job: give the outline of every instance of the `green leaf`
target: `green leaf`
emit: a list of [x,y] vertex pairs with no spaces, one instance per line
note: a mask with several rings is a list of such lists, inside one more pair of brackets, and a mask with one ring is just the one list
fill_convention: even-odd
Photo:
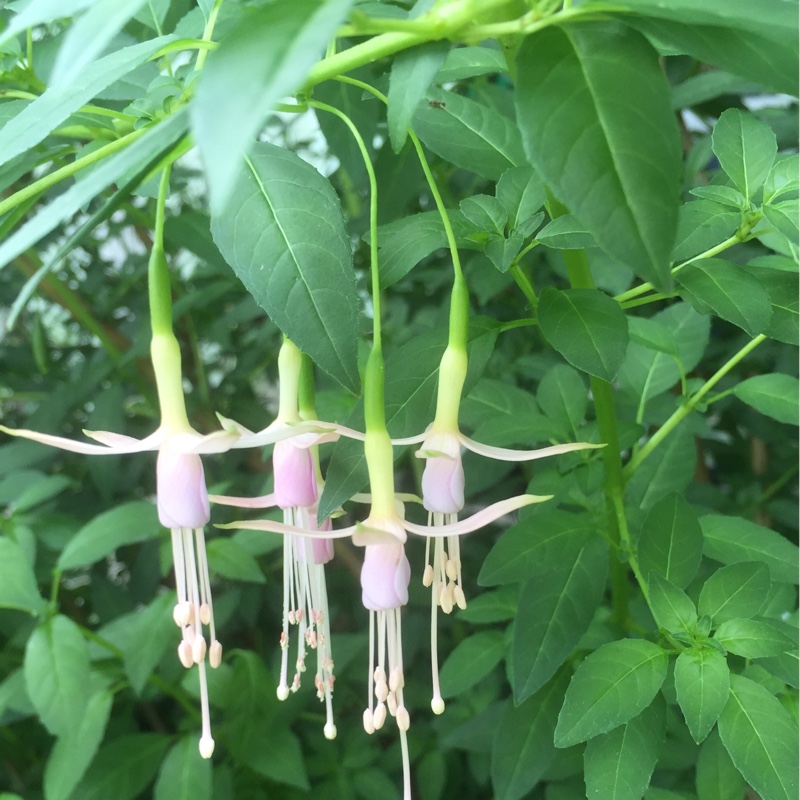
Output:
[[446,659],[440,671],[441,693],[443,698],[450,698],[467,691],[488,675],[502,659],[505,653],[504,635],[498,631],[484,631],[469,636],[458,644]]
[[123,735],[101,748],[88,771],[76,790],[74,797],[84,800],[107,800],[112,797],[116,800],[132,800],[140,795],[141,791],[153,780],[165,752],[170,743],[169,737],[152,733]]
[[709,615],[716,626],[729,619],[739,617],[748,618],[757,615],[763,606],[770,587],[769,571],[763,562],[741,562],[721,568],[711,575],[702,588],[698,603],[698,610],[701,615]]
[[548,222],[537,234],[536,239],[545,246],[557,249],[584,249],[597,246],[594,238],[584,225],[571,214],[566,214]]
[[771,224],[775,228],[786,237],[791,244],[797,243],[799,230],[798,223],[798,215],[800,212],[800,202],[796,199],[792,199],[764,206],[763,211],[766,218]]
[[749,335],[754,336],[764,331],[770,322],[772,311],[769,295],[755,276],[745,269],[722,259],[715,258],[696,261],[680,271],[678,279],[687,298],[700,313],[713,313],[745,330]]
[[541,179],[532,167],[527,166],[513,167],[504,172],[497,183],[495,195],[507,211],[509,230],[513,231],[534,216],[545,203],[545,190]]
[[507,238],[494,234],[490,234],[490,237],[484,249],[485,254],[496,268],[502,273],[507,272],[521,250],[524,240],[523,236],[519,234],[513,234]]
[[31,0],[18,10],[8,23],[4,30],[0,34],[0,45],[5,44],[13,37],[37,25],[72,16],[91,4],[94,0]]
[[507,66],[502,51],[489,47],[467,46],[452,49],[448,52],[444,63],[434,80],[438,84],[443,84],[491,73],[507,72]]
[[43,609],[45,602],[39,592],[35,574],[29,561],[19,544],[6,536],[1,536],[0,541],[0,608],[13,608],[27,611],[32,614],[37,614]]
[[[607,23],[574,23],[568,27],[550,27],[525,39],[517,55],[517,115],[527,156],[560,201],[588,228],[601,248],[663,290],[670,287],[669,257],[675,235],[681,170],[679,133],[671,107],[669,89],[655,52],[645,38],[630,29]],[[641,142],[648,141],[647,158],[640,158]],[[624,96],[619,93],[620,84],[628,87]]]
[[768,204],[786,193],[796,193],[800,188],[800,155],[796,154],[780,156],[776,159],[765,181],[763,189],[764,202]]
[[227,578],[256,583],[265,583],[266,579],[256,559],[238,542],[232,539],[222,538],[214,538],[207,543],[206,551],[210,570]]
[[796,725],[780,702],[762,686],[742,676],[732,675],[730,697],[719,719],[720,737],[736,767],[764,800],[793,800],[798,796],[797,765],[798,742]]
[[[170,149],[179,138],[184,134],[187,120],[185,111],[178,111],[161,122],[150,127],[145,134],[121,151],[105,159],[90,172],[49,203],[19,227],[0,244],[0,269],[58,227],[60,223],[69,218],[112,184],[125,177],[133,170],[138,172],[157,162],[165,151]],[[1,141],[9,126],[5,126],[0,133]]]
[[712,201],[702,199],[684,204],[679,211],[676,237],[671,259],[677,262],[684,261],[708,250],[726,240],[736,231],[742,220],[742,213]]
[[87,645],[77,625],[63,615],[57,615],[35,629],[27,643],[24,662],[25,682],[28,694],[45,727],[52,733],[61,737],[70,737],[75,735],[81,724],[89,700],[87,678],[90,668]]
[[68,800],[92,761],[99,747],[105,732],[113,702],[113,695],[106,689],[92,696],[87,704],[85,713],[73,735],[64,736],[58,739],[47,761],[44,774],[44,791],[46,800]]
[[503,173],[511,167],[525,164],[525,159],[517,127],[511,120],[478,102],[451,92],[432,90],[427,94],[431,102],[419,107],[413,121],[413,127],[420,139],[430,150],[456,166],[470,171],[490,180],[498,180]]
[[704,740],[714,726],[728,699],[730,679],[730,674],[725,657],[713,647],[704,647],[700,649],[688,649],[681,652],[676,661],[674,674],[676,694],[688,728],[693,738],[698,744]]
[[680,588],[685,588],[695,575],[703,554],[703,535],[698,519],[692,508],[680,494],[674,493],[663,498],[652,506],[644,522],[638,544],[638,560],[642,572],[646,577],[652,570]]
[[628,501],[646,511],[662,498],[674,492],[680,492],[691,483],[697,463],[697,453],[694,437],[688,425],[684,423],[676,428],[669,437],[660,447],[657,455],[647,459],[637,468],[628,485]]
[[[212,215],[233,217],[237,214],[228,206],[244,171],[243,157],[252,151],[256,135],[277,102],[299,89],[310,67],[318,60],[330,38],[345,18],[353,0],[332,0],[322,3],[317,0],[277,0],[244,15],[210,55],[198,81],[191,107],[192,130],[202,156],[209,185]],[[302,204],[300,208],[314,208],[314,201],[309,200],[310,205]],[[293,183],[297,178],[285,178]]]
[[628,341],[627,318],[617,302],[601,292],[591,289],[573,289],[562,291],[547,286],[541,293],[538,309],[538,319],[543,336],[568,362],[580,370],[609,381],[615,377],[624,359]]
[[697,612],[693,602],[683,590],[663,577],[657,572],[651,572],[649,576],[650,604],[656,623],[662,628],[674,633],[681,632],[692,632],[697,621]]
[[773,625],[768,622],[756,620],[735,618],[727,620],[720,625],[714,634],[714,638],[728,651],[748,659],[776,656],[796,648],[796,642]]
[[66,31],[53,68],[53,85],[60,87],[68,86],[81,79],[81,74],[85,67],[93,62],[107,47],[111,41],[144,4],[147,0],[130,0],[121,4],[116,0],[95,0],[90,6]]
[[132,501],[100,514],[78,531],[66,546],[58,560],[58,568],[64,570],[82,568],[95,563],[122,546],[148,540],[160,536],[161,529],[156,508],[152,503],[144,501]]
[[15,117],[0,128],[0,165],[5,164],[16,156],[29,150],[43,141],[45,137],[72,114],[103,90],[151,57],[157,51],[174,39],[169,35],[130,46],[109,54],[85,69],[78,80],[49,88],[39,97],[28,105]]
[[699,518],[704,537],[704,554],[708,557],[724,564],[733,564],[744,561],[761,561],[768,566],[772,580],[798,584],[799,551],[797,546],[776,532],[742,518],[711,514]]
[[212,215],[212,235],[223,256],[257,302],[284,333],[322,368],[351,390],[356,392],[359,382],[356,361],[358,304],[349,238],[345,228],[341,205],[329,182],[294,153],[267,143],[258,143],[244,162],[238,162],[230,196],[223,212]]
[[699,800],[742,800],[745,793],[746,785],[743,777],[733,764],[727,751],[721,741],[717,731],[713,730],[701,747],[697,761],[696,774],[696,786]]
[[655,702],[628,722],[607,733],[597,736],[589,741],[584,752],[584,766],[587,797],[608,800],[640,800],[647,788],[665,736],[665,716],[663,702]]
[[737,384],[734,389],[734,394],[741,400],[754,408],[758,411],[780,422],[795,425],[799,425],[800,407],[800,383],[796,377],[780,373],[756,376]]
[[503,234],[508,216],[507,212],[502,203],[494,197],[486,195],[476,195],[463,199],[460,204],[461,212],[467,220],[477,231]]
[[553,743],[552,734],[567,685],[566,673],[558,676],[534,695],[516,706],[508,703],[496,731],[492,748],[491,765],[491,776],[494,795],[498,800],[519,800],[527,795],[540,780],[557,753]]
[[577,669],[568,688],[555,733],[555,745],[562,748],[584,741],[611,730],[635,717],[649,706],[667,676],[668,656],[658,646],[645,640],[624,639],[604,645],[586,658]]
[[746,198],[750,200],[763,184],[772,166],[777,154],[777,143],[775,135],[770,127],[752,114],[733,108],[724,111],[719,118],[712,133],[712,149],[724,171]]
[[763,267],[759,267],[755,274],[767,291],[772,305],[772,317],[769,325],[765,332],[768,337],[796,346],[800,343],[799,304],[798,276],[796,271],[791,272]]
[[593,536],[579,551],[574,561],[561,563],[555,568],[543,573],[524,584],[516,617],[511,651],[513,670],[514,697],[518,703],[538,691],[555,673],[587,630],[603,597],[608,569],[608,549],[604,540]]
[[580,374],[567,365],[557,364],[549,369],[542,377],[537,390],[537,399],[544,413],[554,422],[558,423],[567,432],[575,433],[584,421],[589,401],[588,389]]
[[181,740],[173,746],[164,760],[154,789],[153,800],[212,800],[212,761],[202,758],[199,752],[196,737],[192,736]]
[[513,584],[509,586],[504,586],[496,590],[484,593],[470,599],[467,608],[458,613],[459,619],[475,624],[481,624],[508,621],[514,619],[517,613],[520,592],[519,585]]
[[591,521],[587,516],[556,509],[551,509],[531,514],[506,530],[490,551],[483,564],[478,579],[480,585],[487,586],[527,580],[546,573],[564,563],[574,563],[593,531]]
[[393,61],[390,73],[387,113],[388,130],[391,144],[395,153],[399,153],[405,143],[415,112],[425,96],[434,78],[444,63],[450,49],[449,41],[433,41],[399,53]]
[[749,205],[741,193],[729,186],[715,185],[708,185],[694,188],[690,190],[690,194],[702,198],[708,199],[721,204],[729,206],[738,210],[747,209]]

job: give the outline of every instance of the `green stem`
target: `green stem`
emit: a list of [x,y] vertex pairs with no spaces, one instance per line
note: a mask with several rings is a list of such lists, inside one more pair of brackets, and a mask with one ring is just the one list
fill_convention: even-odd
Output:
[[81,170],[123,149],[146,133],[150,128],[146,127],[134,131],[53,172],[32,183],[0,202],[0,215],[4,214],[26,200],[40,194],[61,181],[75,174]]
[[[202,36],[202,42],[210,42],[213,34],[218,15],[222,5],[223,0],[215,0],[211,10],[205,27]],[[202,71],[208,52],[207,48],[199,50],[195,68],[198,71]]]
[[536,310],[538,306],[538,299],[536,295],[535,290],[530,280],[518,263],[514,263],[510,268],[510,272],[518,286],[525,296],[532,310]]
[[532,319],[522,319],[510,321],[501,325],[499,331],[500,333],[517,328],[524,327],[533,327],[538,325],[537,320],[530,318]]
[[163,169],[160,181],[156,206],[155,228],[148,271],[148,282],[152,335],[172,334],[172,302],[170,277],[164,249],[163,240],[165,217],[165,206],[169,188],[170,164]]
[[688,415],[692,413],[703,398],[728,372],[762,342],[766,340],[765,334],[760,334],[743,347],[732,357],[684,404],[674,412],[671,416],[648,441],[646,445],[637,453],[625,467],[625,475],[629,479],[639,466]]

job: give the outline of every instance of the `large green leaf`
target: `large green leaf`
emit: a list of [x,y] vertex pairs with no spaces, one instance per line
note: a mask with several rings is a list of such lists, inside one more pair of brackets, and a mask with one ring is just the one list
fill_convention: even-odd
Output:
[[122,546],[148,540],[159,536],[161,529],[155,505],[145,501],[130,501],[100,514],[78,531],[62,552],[58,562],[59,570],[74,569],[88,566],[97,562]]
[[517,127],[512,121],[481,103],[451,92],[433,90],[427,94],[431,102],[420,107],[414,117],[413,126],[418,136],[429,149],[454,165],[476,173],[490,180],[497,180],[508,168],[525,164],[525,159]]
[[193,133],[200,149],[209,183],[211,207],[216,216],[221,214],[236,215],[229,206],[244,168],[243,157],[251,152],[256,136],[274,105],[284,97],[299,89],[308,70],[320,57],[328,41],[346,16],[353,0],[278,0],[245,14],[223,39],[218,49],[210,55],[198,82],[191,108]]
[[741,518],[722,515],[710,514],[699,518],[704,537],[704,555],[726,565],[744,561],[761,561],[767,565],[773,580],[798,584],[798,568],[800,551],[796,545],[776,532]]
[[728,699],[730,674],[725,657],[717,650],[711,647],[704,647],[700,649],[686,649],[677,658],[674,675],[676,694],[688,728],[695,741],[699,743],[704,740],[716,722]]
[[667,654],[658,646],[645,640],[624,639],[604,645],[586,658],[577,669],[568,688],[555,732],[556,747],[568,747],[614,729],[641,713],[652,701],[666,677],[668,662]]
[[61,123],[105,88],[147,60],[174,37],[167,36],[132,45],[112,53],[89,66],[81,73],[80,79],[50,88],[0,129],[0,166],[38,144]]
[[450,48],[448,42],[429,42],[415,48],[399,53],[393,61],[390,74],[387,110],[388,130],[392,147],[395,153],[399,153],[405,143],[413,117],[438,71],[444,63]]
[[748,618],[757,615],[763,606],[770,586],[769,570],[763,562],[740,562],[719,569],[709,577],[701,590],[698,603],[698,610],[701,615],[709,615],[715,626],[727,620],[739,617]]
[[696,787],[699,800],[730,800],[734,798],[740,800],[744,797],[746,785],[743,777],[733,764],[727,751],[721,741],[717,730],[712,730],[701,747],[698,757],[696,771]]
[[[671,107],[669,88],[658,62],[658,55],[645,38],[630,29],[607,23],[579,23],[566,27],[550,27],[525,39],[517,58],[517,114],[527,156],[562,203],[586,226],[602,249],[660,288],[670,287],[669,258],[675,236],[681,168],[679,133]],[[641,142],[647,141],[647,157],[641,157]]]
[[478,578],[478,584],[486,586],[525,581],[557,568],[564,563],[573,564],[593,531],[590,517],[556,509],[547,509],[528,515],[504,532],[485,559]]
[[74,797],[84,800],[107,800],[112,797],[116,800],[134,800],[152,780],[170,743],[169,737],[153,733],[123,735],[101,748],[88,771],[78,786]]
[[498,631],[481,631],[463,639],[448,656],[442,666],[440,676],[442,697],[449,698],[467,691],[489,674],[505,655],[504,635]]
[[175,744],[164,760],[155,786],[153,800],[212,800],[212,768],[211,761],[201,757],[195,737],[187,737]]
[[356,294],[351,251],[340,203],[329,182],[294,153],[267,143],[257,143],[249,157],[236,163],[236,172],[231,194],[223,212],[212,215],[212,235],[222,254],[250,293],[276,324],[302,351],[349,389],[357,391],[359,383],[356,362],[358,299]]
[[31,0],[18,10],[16,14],[12,17],[7,26],[0,34],[0,45],[6,43],[13,37],[37,25],[71,16],[91,4],[94,0]]
[[89,660],[86,642],[76,624],[65,616],[57,615],[35,629],[27,643],[24,662],[25,682],[28,694],[42,721],[49,731],[61,737],[70,737],[77,733],[86,710],[89,697],[87,678],[89,671]]
[[727,651],[748,659],[770,657],[777,656],[796,648],[797,642],[770,622],[759,620],[734,618],[723,622],[715,632],[714,637]]
[[255,558],[238,541],[228,538],[215,538],[207,543],[207,554],[210,570],[223,576],[235,580],[257,583],[265,583],[266,579]]
[[43,207],[0,244],[0,269],[55,229],[61,223],[73,215],[112,184],[156,163],[166,150],[170,149],[186,130],[187,118],[185,111],[178,111],[159,123],[152,126],[138,139],[121,151],[105,159],[60,195]]
[[[777,143],[775,135],[770,127],[750,113],[733,108],[723,111],[714,128],[712,136],[712,149],[724,171],[748,201],[755,193],[763,184],[772,166],[777,154]],[[785,8],[789,8],[787,3],[778,3]]]
[[594,536],[584,545],[573,561],[565,561],[524,584],[515,621],[512,648],[512,657],[515,700],[520,702],[539,690],[553,676],[586,631],[604,594],[608,564],[608,549],[604,540]]
[[573,289],[562,291],[547,286],[541,293],[538,309],[538,318],[542,333],[547,340],[567,361],[580,370],[609,381],[615,377],[624,359],[628,341],[627,318],[616,301],[599,291],[592,289]]
[[678,280],[683,288],[683,294],[700,313],[712,312],[746,331],[749,335],[754,336],[764,331],[771,320],[772,306],[766,290],[754,275],[742,268],[722,259],[714,258],[699,260],[689,265],[679,272]]
[[794,800],[798,795],[798,742],[796,725],[782,704],[764,687],[742,676],[732,675],[730,697],[719,719],[720,738],[728,751],[734,764],[764,800]]
[[751,377],[736,385],[733,392],[738,398],[762,413],[778,421],[792,425],[800,425],[800,383],[796,377],[780,373]]
[[646,577],[652,570],[680,588],[684,588],[694,576],[701,561],[703,549],[703,536],[697,517],[692,508],[679,493],[672,493],[654,504],[644,522],[638,544],[638,556],[640,568]]
[[28,559],[19,544],[6,536],[2,536],[0,540],[0,608],[15,608],[33,613],[37,613],[41,611],[45,603],[39,592],[34,571]]
[[567,685],[566,673],[558,676],[534,695],[518,705],[508,704],[497,728],[492,748],[491,772],[492,784],[497,800],[519,800],[527,795],[539,781],[557,753],[553,743],[552,734]]
[[646,789],[659,756],[659,752],[665,736],[665,715],[663,702],[656,701],[630,721],[607,733],[599,735],[588,742],[584,754],[584,766],[587,797],[608,800],[640,800]]
[[506,61],[502,52],[492,47],[472,46],[451,49],[448,53],[443,66],[437,75],[435,82],[439,84],[462,80],[480,75],[507,71]]
[[572,368],[563,364],[556,364],[543,375],[537,389],[537,399],[543,411],[550,420],[559,424],[568,434],[577,435],[578,429],[584,420],[589,401],[588,390],[583,378]]
[[85,773],[96,753],[104,736],[113,701],[113,695],[106,689],[92,696],[87,705],[85,713],[73,735],[62,736],[58,739],[47,761],[44,774],[44,790],[46,800],[67,800]]

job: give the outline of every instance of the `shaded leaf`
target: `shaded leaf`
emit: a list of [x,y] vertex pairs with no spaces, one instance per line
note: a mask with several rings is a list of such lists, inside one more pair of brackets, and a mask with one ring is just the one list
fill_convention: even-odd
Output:
[[751,377],[735,386],[734,393],[738,398],[762,413],[778,421],[792,425],[800,425],[800,383],[796,377],[780,373]]
[[155,787],[153,796],[154,800],[212,800],[212,765],[210,760],[201,757],[195,737],[186,737],[175,744],[164,759]]
[[6,536],[1,536],[0,541],[0,608],[13,608],[23,610],[33,614],[38,613],[43,609],[45,602],[39,592],[35,574],[31,565],[23,550],[18,543]]
[[688,728],[694,740],[699,743],[705,739],[716,722],[728,699],[730,680],[730,674],[725,657],[713,647],[704,647],[700,649],[686,649],[677,657],[674,676],[677,698]]
[[484,631],[469,636],[458,644],[446,659],[440,671],[441,691],[442,697],[449,698],[465,692],[489,674],[505,655],[504,635],[497,631]]

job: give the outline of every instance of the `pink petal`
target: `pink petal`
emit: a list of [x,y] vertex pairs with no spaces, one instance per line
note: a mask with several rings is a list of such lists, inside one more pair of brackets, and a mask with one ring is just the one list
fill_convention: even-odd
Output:
[[297,447],[293,440],[276,441],[273,454],[274,490],[276,504],[281,508],[312,507],[317,501],[316,473],[312,453],[306,448]]
[[212,503],[243,508],[270,508],[276,505],[274,493],[265,496],[248,498],[229,496],[209,495],[209,499]]
[[157,463],[157,503],[160,523],[168,528],[202,528],[210,519],[209,500],[206,487],[202,462],[198,454],[178,452],[164,447],[159,452]]
[[362,602],[367,609],[379,611],[397,608],[408,603],[408,588],[410,577],[410,566],[402,544],[395,542],[391,544],[378,544],[367,546],[361,572]]
[[[76,441],[66,438],[24,429],[11,429],[0,425],[0,430],[12,436],[24,438],[46,445],[81,454],[104,455],[115,455],[123,452],[107,446]],[[110,436],[115,435],[108,432]]]
[[459,440],[468,449],[480,455],[499,460],[518,462],[538,459],[560,454],[587,449],[595,449],[605,447],[605,443],[601,444],[585,443],[570,443],[557,445],[534,450],[519,450],[502,448],[484,444],[475,441],[459,433]]
[[114,450],[118,453],[133,453],[159,449],[165,437],[164,431],[160,428],[141,440],[134,437],[106,431],[96,431],[82,430],[86,436]]
[[460,455],[454,459],[448,456],[427,457],[422,479],[423,505],[427,511],[449,514],[459,513],[464,507],[464,486],[465,480],[462,462]]
[[440,526],[423,526],[408,522],[403,523],[409,532],[422,536],[431,537],[466,534],[477,530],[489,524],[499,518],[511,512],[528,505],[549,500],[553,496],[520,495],[491,505],[469,517],[456,523]]

